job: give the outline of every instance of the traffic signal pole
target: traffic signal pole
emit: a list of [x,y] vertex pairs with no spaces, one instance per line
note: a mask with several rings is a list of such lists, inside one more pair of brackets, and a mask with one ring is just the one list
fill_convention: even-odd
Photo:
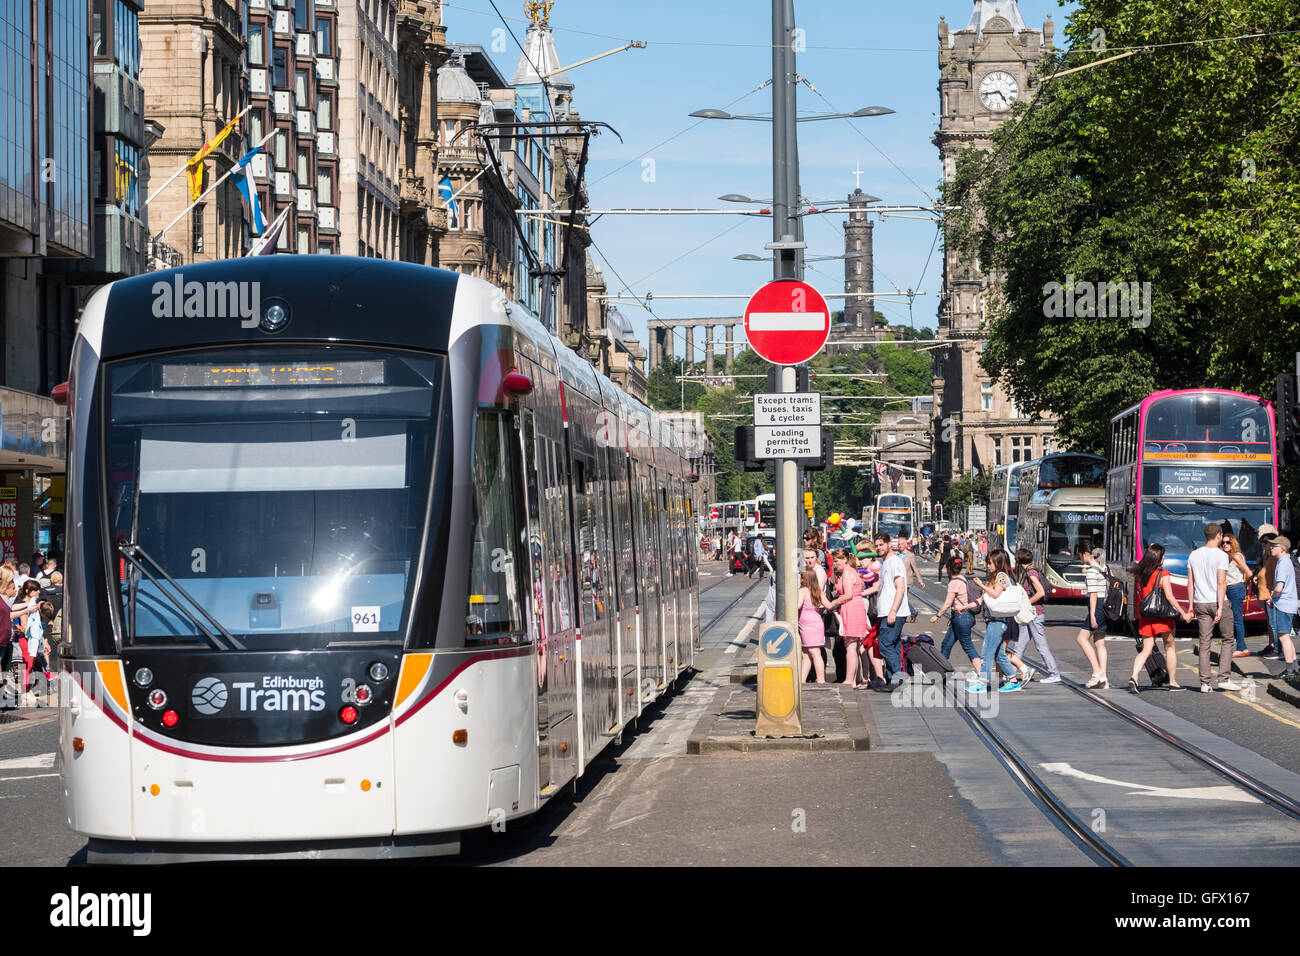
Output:
[[[772,0],[773,180],[773,227],[774,279],[803,279],[802,226],[799,209],[793,0]],[[799,491],[798,468],[795,459],[783,458],[776,461],[776,509],[777,515],[775,569],[777,590],[776,619],[789,622],[797,621],[799,527]],[[783,366],[780,370],[780,391],[787,394],[797,391],[795,366]]]

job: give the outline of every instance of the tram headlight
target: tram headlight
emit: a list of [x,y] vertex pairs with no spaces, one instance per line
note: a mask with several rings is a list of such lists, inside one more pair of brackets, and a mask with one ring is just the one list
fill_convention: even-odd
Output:
[[148,687],[153,682],[154,676],[152,670],[147,667],[141,667],[134,673],[134,680],[137,685],[142,688]]
[[261,330],[268,333],[275,333],[280,331],[288,324],[290,317],[288,305],[283,300],[271,299],[266,301],[259,324]]
[[368,685],[362,684],[355,687],[353,694],[353,700],[360,706],[365,706],[372,702],[373,698],[373,692]]
[[160,710],[167,704],[167,694],[161,689],[155,689],[149,693],[147,700],[150,707],[155,710]]
[[371,679],[377,683],[385,681],[389,675],[389,669],[385,663],[377,661],[370,665],[368,672]]

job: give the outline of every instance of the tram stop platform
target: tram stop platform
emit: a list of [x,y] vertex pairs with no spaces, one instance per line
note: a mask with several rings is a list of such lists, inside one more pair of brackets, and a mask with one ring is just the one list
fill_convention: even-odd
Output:
[[730,674],[730,679],[719,688],[710,706],[688,738],[685,752],[694,755],[760,751],[856,751],[870,749],[870,735],[864,719],[860,695],[841,684],[827,683],[821,685],[806,683],[802,685],[801,716],[802,736],[758,736],[753,732],[757,703],[757,641],[751,638]]

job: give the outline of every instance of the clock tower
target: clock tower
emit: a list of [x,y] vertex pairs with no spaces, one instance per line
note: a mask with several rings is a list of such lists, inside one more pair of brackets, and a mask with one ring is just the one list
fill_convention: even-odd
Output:
[[[998,465],[1027,460],[1051,451],[1054,422],[1029,423],[978,363],[985,342],[981,330],[986,312],[986,298],[994,280],[945,241],[944,281],[938,316],[938,337],[951,342],[934,350],[934,493],[941,499],[950,480],[980,467],[987,476]],[[1015,0],[976,0],[968,25],[953,32],[942,17],[938,29],[940,121],[933,141],[939,150],[945,183],[952,180],[958,155],[967,148],[991,149],[990,134],[1012,114],[1012,108],[1034,96],[1040,62],[1052,48],[1054,26],[1049,16],[1041,30],[1028,29]]]

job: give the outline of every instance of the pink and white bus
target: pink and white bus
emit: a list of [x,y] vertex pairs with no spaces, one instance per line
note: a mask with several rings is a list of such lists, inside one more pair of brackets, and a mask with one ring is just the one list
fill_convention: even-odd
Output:
[[[1164,567],[1171,572],[1174,592],[1181,602],[1186,600],[1187,557],[1205,543],[1203,528],[1209,522],[1219,523],[1239,540],[1248,564],[1255,565],[1262,556],[1257,530],[1262,524],[1276,524],[1279,504],[1273,404],[1260,397],[1218,389],[1159,390],[1113,418],[1109,436],[1105,544],[1110,570],[1132,589],[1128,568],[1140,558],[1147,544],[1158,543],[1166,548]],[[1245,608],[1246,618],[1262,619],[1265,614],[1252,594]]]

